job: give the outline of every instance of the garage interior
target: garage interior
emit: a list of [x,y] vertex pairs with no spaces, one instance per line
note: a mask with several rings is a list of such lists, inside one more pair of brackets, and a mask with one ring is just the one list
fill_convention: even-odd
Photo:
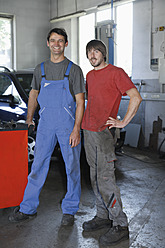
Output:
[[[122,248],[165,248],[165,242],[164,238],[165,230],[164,218],[165,214],[164,208],[165,200],[165,84],[165,9],[165,0],[120,0],[108,1],[92,0],[88,1],[72,0],[28,0],[0,0],[0,18],[12,18],[12,58],[9,67],[16,70],[34,68],[38,64],[49,58],[49,51],[46,45],[46,37],[49,30],[55,27],[64,27],[68,34],[69,42],[65,55],[84,69],[84,77],[89,66],[81,57],[81,43],[83,48],[88,37],[87,29],[82,26],[84,18],[93,15],[94,24],[93,28],[95,37],[103,40],[108,45],[108,62],[118,65],[117,44],[118,39],[117,32],[118,23],[117,8],[132,3],[132,48],[127,53],[131,52],[131,66],[130,77],[138,89],[143,99],[137,114],[126,128],[126,135],[124,145],[121,151],[117,153],[117,160],[115,164],[117,183],[120,187],[124,210],[128,216],[129,221],[130,239],[115,247]],[[0,209],[0,248],[26,248],[30,247],[51,248],[71,248],[100,247],[98,240],[104,230],[83,234],[82,223],[95,216],[94,198],[89,179],[89,167],[86,161],[84,150],[82,149],[81,157],[82,191],[80,208],[75,217],[75,223],[73,227],[61,228],[60,224],[62,215],[60,204],[66,190],[66,178],[63,161],[60,152],[52,157],[49,173],[45,184],[41,192],[37,218],[33,220],[15,224],[9,223],[8,216],[15,206]],[[108,9],[111,19],[100,23],[96,21],[97,12]],[[122,119],[127,109],[129,98],[123,96],[119,110],[119,114]],[[122,43],[127,38],[123,34]],[[125,26],[125,33],[129,28]],[[0,65],[7,65],[0,61]],[[0,156],[3,155],[0,148]],[[87,68],[82,66],[86,64]]]

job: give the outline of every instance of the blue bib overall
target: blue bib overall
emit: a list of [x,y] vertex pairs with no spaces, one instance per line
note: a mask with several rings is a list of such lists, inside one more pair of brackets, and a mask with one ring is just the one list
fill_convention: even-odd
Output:
[[23,200],[20,206],[20,211],[26,214],[33,214],[37,212],[37,208],[39,204],[39,194],[45,182],[49,168],[51,156],[58,139],[62,155],[64,160],[67,178],[67,192],[62,202],[62,208],[63,214],[71,214],[73,215],[78,211],[81,191],[80,178],[80,158],[81,144],[73,148],[69,144],[69,138],[74,126],[75,118],[76,104],[69,90],[69,80],[68,78],[72,63],[71,61],[69,64],[63,80],[51,81],[46,80],[44,70],[44,63],[41,64],[42,79],[40,92],[38,97],[38,101],[40,106],[40,118],[37,130],[34,161],[32,165],[32,170],[28,177],[28,183],[26,187]]

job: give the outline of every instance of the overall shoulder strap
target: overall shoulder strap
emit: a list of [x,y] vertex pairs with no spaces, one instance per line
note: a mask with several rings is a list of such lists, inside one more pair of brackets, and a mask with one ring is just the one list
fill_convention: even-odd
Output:
[[69,77],[69,73],[72,65],[73,63],[71,60],[68,65],[67,69],[64,75],[64,77],[68,77],[67,78]]
[[44,70],[44,62],[42,62],[41,65],[41,71],[42,77],[45,77],[46,76]]

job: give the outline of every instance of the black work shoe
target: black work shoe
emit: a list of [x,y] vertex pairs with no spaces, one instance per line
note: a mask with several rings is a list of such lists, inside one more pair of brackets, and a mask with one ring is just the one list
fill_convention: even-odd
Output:
[[129,239],[129,232],[128,227],[124,227],[117,225],[119,226],[115,226],[109,229],[105,234],[100,237],[99,241],[101,245],[105,245],[105,246],[118,244],[119,243],[122,241]]
[[112,227],[112,221],[108,219],[103,219],[96,216],[93,219],[87,222],[85,222],[83,223],[83,227],[84,231],[93,231],[106,227]]
[[20,207],[16,207],[13,212],[13,213],[9,215],[9,221],[12,222],[19,222],[34,218],[37,216],[37,213],[31,215],[29,214],[25,214],[19,211]]
[[64,226],[72,226],[74,223],[74,215],[67,214],[63,214],[62,220],[61,221],[61,225]]

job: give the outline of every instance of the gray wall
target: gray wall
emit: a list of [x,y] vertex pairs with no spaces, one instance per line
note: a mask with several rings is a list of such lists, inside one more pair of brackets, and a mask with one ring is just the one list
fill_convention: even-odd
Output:
[[7,14],[14,15],[14,23],[15,29],[14,27],[15,41],[15,58],[14,68],[19,69],[34,68],[38,63],[46,59],[49,55],[49,51],[46,45],[46,37],[50,27],[50,21],[49,23],[50,15],[50,5],[49,1],[41,0],[0,0],[0,14]]

